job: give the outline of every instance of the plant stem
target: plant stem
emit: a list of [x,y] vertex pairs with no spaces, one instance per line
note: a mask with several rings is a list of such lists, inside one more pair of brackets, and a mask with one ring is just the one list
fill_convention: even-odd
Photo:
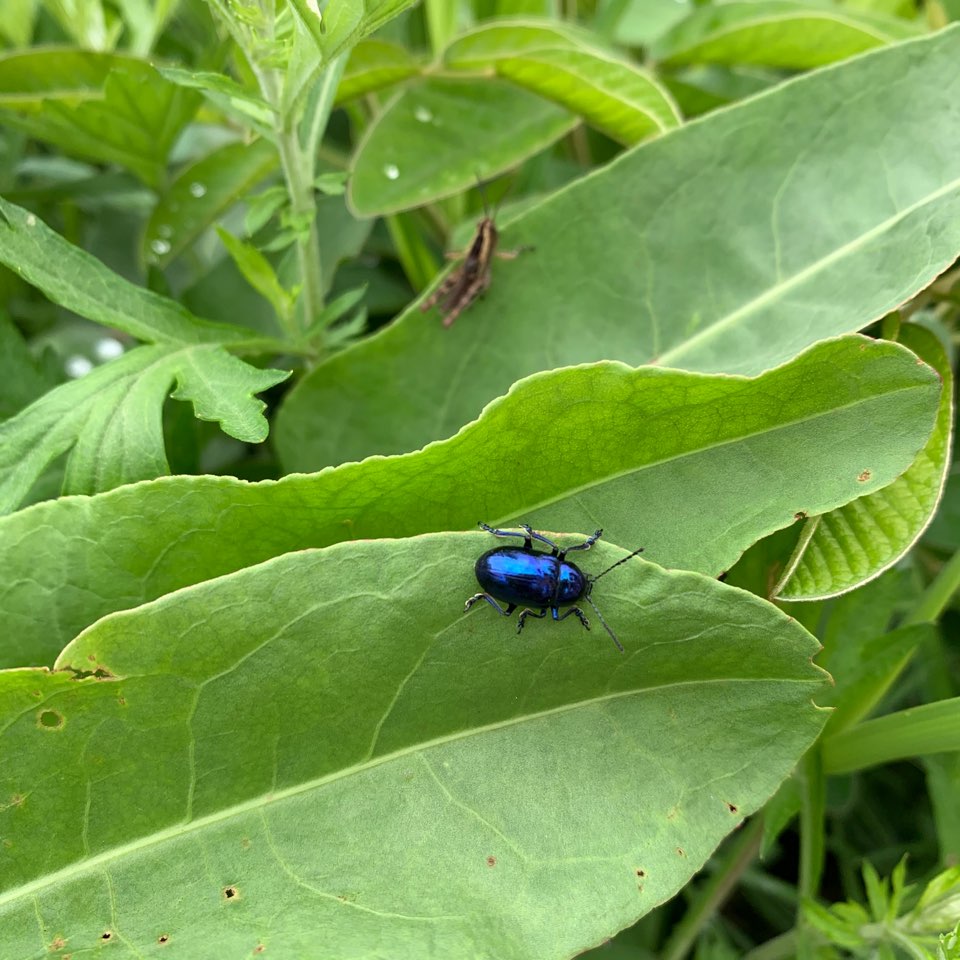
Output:
[[301,284],[300,297],[300,310],[292,319],[287,331],[295,341],[311,324],[322,308],[323,296],[322,267],[316,217],[316,205],[313,186],[313,158],[305,155],[300,145],[297,130],[287,123],[284,117],[284,129],[278,132],[278,143],[282,168],[291,202],[291,212],[295,223],[302,223],[306,227],[296,240],[296,253]]
[[801,782],[802,794],[800,814],[800,861],[798,891],[798,912],[795,930],[797,937],[797,957],[812,957],[811,930],[805,921],[800,906],[805,898],[816,899],[822,874],[825,850],[824,837],[825,783],[819,742],[809,750],[801,762],[802,777]]
[[791,960],[797,956],[797,929],[792,929],[758,946],[745,955],[744,960]]
[[908,613],[902,624],[904,626],[928,622],[936,622],[954,594],[960,587],[960,551],[957,551],[943,567],[921,596],[914,608]]
[[725,852],[722,865],[698,891],[695,898],[679,924],[675,927],[668,940],[661,955],[662,960],[682,960],[693,947],[702,929],[713,917],[732,892],[744,872],[754,860],[760,847],[763,831],[763,818],[758,816],[751,819],[732,842],[729,850]]

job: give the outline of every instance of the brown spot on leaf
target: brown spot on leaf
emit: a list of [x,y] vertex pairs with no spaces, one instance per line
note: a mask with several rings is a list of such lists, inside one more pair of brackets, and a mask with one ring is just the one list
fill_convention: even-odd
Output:
[[66,939],[60,935],[56,935],[50,945],[50,950],[59,950],[66,946]]
[[117,701],[120,706],[125,706],[127,702],[125,698],[121,696],[120,698],[119,696]]
[[264,944],[260,943],[254,948],[253,952],[255,955],[264,953],[266,948]]
[[22,806],[25,802],[26,796],[20,793],[16,793],[11,796],[10,805],[16,807]]
[[65,724],[65,720],[63,715],[57,711],[48,709],[40,712],[37,717],[37,724],[39,728],[46,730],[58,730],[63,728]]
[[646,871],[641,868],[637,868],[636,873],[637,877],[642,878],[646,877]]
[[95,654],[92,653],[87,656],[88,661],[95,662],[96,662],[97,658]]
[[497,861],[494,856],[491,855],[486,858],[486,862],[489,867],[493,867],[496,865]]
[[677,854],[682,857],[685,857],[686,855],[683,849],[679,847],[676,850]]
[[866,469],[859,474],[857,478],[859,482],[865,482],[871,479],[872,474],[870,470]]

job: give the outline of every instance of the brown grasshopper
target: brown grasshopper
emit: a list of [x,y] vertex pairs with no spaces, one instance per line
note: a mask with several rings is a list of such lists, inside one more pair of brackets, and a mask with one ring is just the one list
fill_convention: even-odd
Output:
[[432,294],[420,306],[420,311],[425,312],[438,303],[443,314],[443,326],[450,327],[461,313],[486,291],[490,284],[492,261],[494,257],[507,260],[515,259],[522,252],[532,248],[524,247],[511,251],[496,251],[499,235],[494,222],[496,210],[491,214],[488,207],[482,184],[478,182],[484,209],[484,216],[478,223],[474,237],[468,249],[462,253],[447,253],[447,259],[463,259],[462,263],[448,275]]

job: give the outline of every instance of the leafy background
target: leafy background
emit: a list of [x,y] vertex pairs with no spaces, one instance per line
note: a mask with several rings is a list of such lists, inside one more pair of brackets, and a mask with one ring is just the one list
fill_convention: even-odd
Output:
[[[630,2],[329,0],[200,0],[74,4],[21,0],[0,9],[0,416],[0,614],[0,915],[5,957],[315,955],[347,957],[685,957],[960,957],[959,709],[956,668],[957,488],[951,469],[960,200],[960,8],[945,2]],[[583,566],[594,573],[644,546],[594,592],[627,653],[573,621],[530,623],[521,637],[488,609],[462,614],[476,556],[491,545],[476,520],[556,531],[566,544],[605,528]],[[493,261],[491,288],[448,329],[420,305],[491,209],[512,261]]]

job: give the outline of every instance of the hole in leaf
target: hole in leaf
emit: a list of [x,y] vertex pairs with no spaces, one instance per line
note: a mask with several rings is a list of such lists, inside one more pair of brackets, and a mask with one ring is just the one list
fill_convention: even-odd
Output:
[[224,899],[229,900],[238,898],[239,894],[238,889],[234,886],[227,886],[222,892]]
[[54,730],[60,729],[65,725],[65,720],[62,714],[54,710],[44,710],[39,713],[38,718],[38,726],[43,729]]
[[104,941],[108,941],[112,939],[112,932],[108,930],[101,935],[101,939]]
[[165,934],[161,934],[158,938],[158,944],[162,945],[167,943],[170,939],[169,935]]

